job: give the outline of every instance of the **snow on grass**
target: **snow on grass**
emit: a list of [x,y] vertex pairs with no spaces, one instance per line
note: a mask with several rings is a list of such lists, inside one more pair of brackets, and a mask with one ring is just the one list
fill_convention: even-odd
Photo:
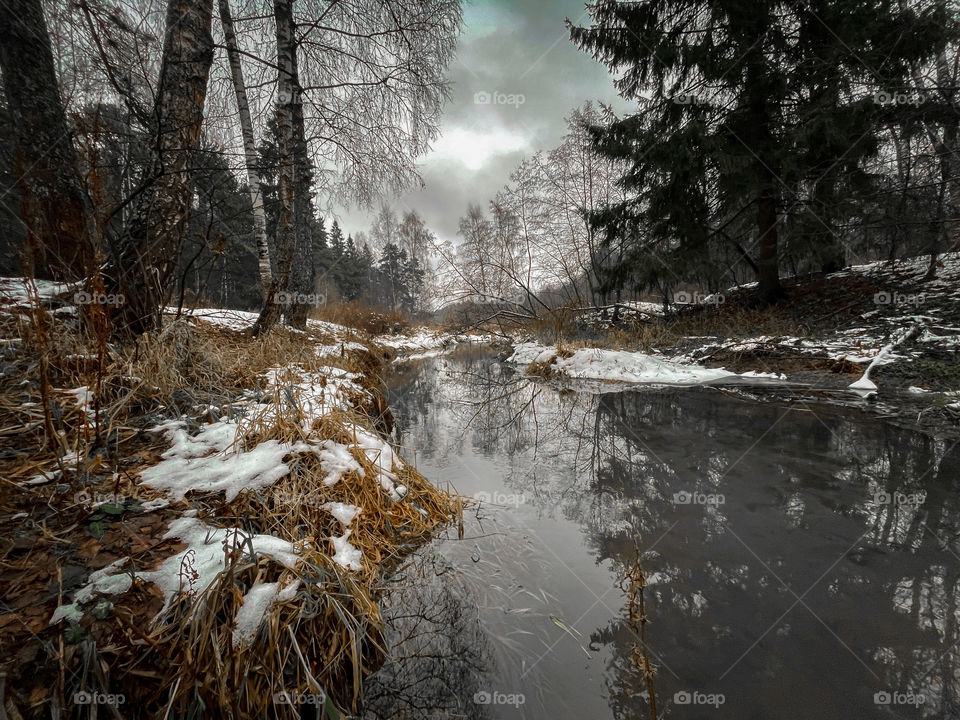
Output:
[[[146,469],[141,474],[141,482],[146,486],[166,491],[175,499],[183,499],[189,491],[225,492],[225,500],[231,503],[243,490],[255,490],[272,485],[290,472],[290,468],[284,461],[284,457],[292,453],[310,450],[310,446],[302,443],[289,444],[270,439],[248,450],[225,451],[212,454],[196,455],[190,449],[191,443],[176,444],[164,454],[164,459],[156,465]],[[220,425],[235,429],[235,422],[221,422],[209,427]]]
[[331,486],[339,482],[342,477],[353,471],[363,478],[364,472],[360,464],[352,454],[348,447],[332,440],[327,440],[316,453],[321,461],[321,468],[326,474],[323,481],[325,485]]
[[409,335],[400,334],[394,335],[379,335],[374,338],[374,342],[378,345],[391,348],[398,351],[419,352],[441,348],[449,343],[449,336],[426,328],[420,328]]
[[385,335],[374,336],[373,341],[376,345],[390,348],[397,352],[399,360],[416,360],[439,356],[451,350],[458,345],[488,343],[492,340],[489,334],[468,333],[464,334],[457,334],[433,330],[422,326],[409,334]]
[[577,349],[570,357],[561,357],[556,348],[533,343],[522,343],[517,345],[507,362],[527,367],[532,363],[549,364],[553,370],[571,378],[612,382],[670,385],[694,385],[737,377],[735,373],[720,369],[710,369],[700,366],[663,360],[643,353],[597,349]]
[[146,486],[166,491],[176,500],[183,499],[190,490],[217,492],[223,490],[229,503],[243,490],[260,488],[271,485],[289,472],[289,466],[282,461],[286,455],[309,448],[301,444],[293,445],[272,441],[264,442],[245,452],[236,445],[238,426],[235,421],[223,420],[203,427],[194,437],[187,433],[182,422],[168,422],[153,429],[165,432],[172,441],[172,445],[162,456],[161,462],[141,472],[141,482]]
[[[299,452],[312,452],[319,456],[327,485],[333,485],[351,471],[363,477],[363,470],[348,448],[330,440],[318,445],[303,443],[288,444],[273,440],[262,442],[250,449],[243,449],[237,439],[241,431],[239,419],[224,419],[202,427],[194,436],[188,433],[182,421],[171,421],[157,426],[152,430],[165,432],[173,445],[162,455],[162,462],[141,472],[141,482],[150,487],[166,491],[173,499],[182,500],[191,490],[210,492],[224,491],[227,503],[233,500],[242,492],[270,486],[289,473],[290,467],[284,460],[287,455]],[[237,408],[253,415],[260,424],[270,425],[281,415],[297,409],[304,433],[309,434],[315,421],[336,410],[351,410],[355,399],[369,393],[359,384],[360,376],[338,367],[327,367],[322,374],[305,373],[296,367],[271,368],[264,374],[268,387],[281,389],[280,402],[262,404],[250,399],[236,404]],[[361,433],[365,447],[375,443]],[[383,442],[379,441],[376,448],[381,449]]]
[[248,645],[252,642],[268,611],[275,601],[281,602],[294,597],[301,581],[296,580],[282,588],[278,582],[264,583],[256,583],[249,589],[244,597],[243,602],[235,617],[235,626],[232,637],[234,646],[239,647]]
[[172,598],[182,591],[197,595],[204,593],[226,567],[225,554],[235,551],[246,552],[251,548],[255,554],[269,557],[292,570],[300,557],[294,544],[271,535],[258,534],[252,535],[240,528],[217,528],[206,524],[196,518],[184,517],[172,521],[164,539],[178,539],[188,545],[186,549],[166,559],[156,570],[139,574],[141,578],[154,583],[163,590],[166,599],[163,612]]
[[[202,595],[226,567],[226,555],[234,551],[249,552],[269,557],[292,570],[300,557],[294,544],[270,535],[250,535],[240,528],[218,528],[208,525],[193,517],[183,517],[172,521],[163,539],[177,539],[188,545],[185,549],[163,561],[156,570],[135,574],[139,579],[156,584],[164,594],[165,602],[158,616],[165,612],[171,600],[183,591],[196,596]],[[133,573],[112,574],[126,562],[124,558],[92,574],[86,584],[76,592],[72,603],[58,607],[51,618],[51,625],[66,619],[75,621],[82,617],[82,605],[86,604],[98,594],[120,594],[132,587]]]
[[[28,290],[28,280],[21,277],[1,277],[0,282],[0,305],[11,305],[15,307],[28,307],[32,305],[31,294]],[[39,279],[34,281],[39,299],[44,300],[77,290],[81,287],[79,283],[62,283]]]
[[93,392],[88,386],[84,385],[73,389],[69,389],[64,391],[68,394],[73,396],[77,405],[86,416],[92,417],[93,413],[91,406],[93,399]]
[[342,537],[338,537],[334,536],[330,538],[335,548],[335,553],[332,560],[345,569],[350,570],[362,570],[362,564],[361,566],[362,551],[351,544],[349,540],[352,531],[347,529]]
[[50,620],[50,625],[54,625],[65,619],[69,622],[79,622],[83,614],[82,605],[88,603],[96,593],[105,594],[119,594],[127,591],[132,584],[132,577],[129,573],[119,574],[114,574],[126,564],[128,558],[122,558],[93,573],[89,576],[87,584],[74,593],[74,599],[72,603],[60,606],[56,609]]
[[[364,467],[354,453],[362,452],[375,467],[381,488],[394,501],[400,501],[408,490],[397,483],[395,471],[405,466],[388,442],[361,426],[352,427],[353,443],[342,444],[331,440],[288,443],[268,439],[248,449],[242,446],[243,429],[239,418],[228,418],[204,425],[191,435],[184,420],[171,420],[152,427],[152,431],[164,433],[171,443],[157,464],[142,471],[139,480],[146,486],[164,491],[167,496],[144,503],[144,511],[167,506],[171,500],[183,500],[190,491],[223,492],[226,502],[232,502],[241,492],[270,486],[291,472],[285,458],[293,453],[308,452],[318,455],[326,486],[341,482],[346,475],[365,476]],[[264,555],[292,570],[300,559],[296,545],[272,535],[251,535],[238,528],[219,528],[200,521],[194,507],[171,522],[163,539],[182,541],[187,547],[166,559],[153,570],[142,572],[121,571],[126,558],[92,574],[85,585],[73,593],[73,601],[56,608],[50,623],[77,622],[83,617],[83,606],[99,595],[114,595],[129,591],[135,578],[156,584],[164,595],[163,614],[174,597],[183,592],[200,598],[226,568],[226,558],[236,551]],[[250,392],[232,406],[241,414],[253,417],[255,425],[269,426],[279,415],[294,412],[302,422],[306,437],[312,434],[315,422],[338,410],[350,411],[368,394],[359,375],[333,365],[313,374],[296,365],[271,369],[264,374],[271,402],[261,402],[263,392]],[[249,588],[235,618],[234,645],[251,643],[273,603],[294,597],[298,582],[282,588],[276,583],[261,583]],[[362,570],[362,551],[350,543],[350,526],[362,509],[344,502],[330,502],[322,506],[343,525],[344,535],[329,537],[335,550],[332,560],[346,570]],[[198,310],[185,313],[236,331],[249,327],[256,319],[256,314],[225,310]],[[366,346],[345,340],[338,345],[314,345],[320,357]],[[67,391],[83,410],[89,405],[90,389],[82,387]],[[33,482],[48,482],[51,478],[41,474]],[[67,454],[63,463],[77,462],[75,456]],[[344,328],[330,327],[343,334]]]
[[[181,316],[198,318],[213,325],[236,331],[242,331],[250,328],[259,317],[259,313],[229,309],[209,308],[182,308]],[[166,307],[163,312],[167,315],[176,315],[177,307]]]
[[[288,395],[288,399],[294,399],[303,416],[303,429],[308,433],[314,420],[321,418],[334,410],[351,410],[354,406],[353,398],[370,395],[360,384],[360,375],[338,367],[327,367],[322,375],[299,372],[296,368],[286,367],[268,369],[266,376],[269,386],[283,388]],[[257,414],[261,419],[269,423],[274,418],[276,407],[272,406]]]
[[329,502],[321,506],[329,512],[346,528],[350,525],[356,516],[361,512],[362,508],[347,503],[339,502]]
[[380,483],[383,490],[396,502],[400,501],[405,493],[406,489],[403,485],[395,485],[396,476],[393,470],[404,468],[404,463],[389,444],[374,434],[356,426],[353,431],[356,439],[356,446],[363,450],[369,460],[377,467],[380,474]]

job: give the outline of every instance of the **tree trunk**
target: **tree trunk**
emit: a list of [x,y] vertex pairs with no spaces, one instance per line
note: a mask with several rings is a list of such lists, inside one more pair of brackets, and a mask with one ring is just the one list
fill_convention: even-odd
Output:
[[169,294],[187,226],[191,200],[190,176],[193,170],[193,154],[199,145],[208,77],[213,58],[213,43],[211,31],[213,0],[169,0],[158,92],[153,117],[155,124],[154,170],[148,185],[138,198],[128,227],[122,239],[109,277],[124,297],[115,321],[115,332],[124,338],[160,328],[162,306]]
[[258,266],[261,289],[265,299],[272,277],[266,230],[266,222],[258,168],[257,154],[251,117],[238,46],[228,0],[219,0],[219,10],[237,103],[247,171],[247,182],[253,208],[253,228],[257,250]]
[[784,292],[779,278],[778,240],[776,194],[768,190],[763,192],[758,203],[758,223],[760,250],[760,256],[758,264],[758,294],[760,301],[766,304],[772,303],[783,296]]
[[254,336],[259,336],[269,331],[277,322],[287,302],[287,293],[296,243],[294,195],[297,182],[294,149],[293,104],[299,101],[293,81],[294,75],[294,50],[292,0],[274,0],[274,11],[276,24],[278,79],[276,117],[278,137],[278,192],[280,204],[275,243],[277,272],[273,276],[260,314],[252,329]]
[[[779,274],[777,211],[778,200],[776,163],[772,161],[774,146],[769,105],[771,94],[769,86],[769,72],[765,65],[762,49],[753,48],[747,63],[746,85],[748,96],[748,108],[751,117],[756,160],[755,168],[758,186],[757,217],[759,247],[760,245],[757,298],[762,305],[772,303],[784,295]],[[766,32],[766,18],[758,15],[756,37],[762,37]]]
[[[297,101],[292,106],[291,118],[293,126],[293,157],[297,181],[294,190],[294,220],[296,244],[289,288],[291,303],[287,318],[289,325],[300,330],[306,329],[306,320],[315,300],[315,272],[313,246],[311,188],[312,174],[308,148],[305,137],[305,123],[301,98],[296,46],[291,53],[292,83]],[[291,17],[291,38],[295,38],[295,29]]]
[[837,272],[845,268],[847,263],[845,249],[833,227],[834,223],[834,215],[830,206],[833,201],[832,192],[835,181],[833,177],[825,177],[820,179],[813,191],[814,212],[820,212],[821,207],[827,210],[817,217],[817,223],[827,226],[817,233],[817,256],[820,272],[827,274]]
[[0,68],[3,74],[3,87],[16,135],[11,169],[21,196],[21,217],[28,230],[29,261],[35,266],[30,271],[40,276],[73,279],[83,278],[92,267],[94,240],[91,227],[92,215],[90,203],[77,170],[77,158],[60,96],[48,32],[39,0],[6,0],[0,4]]

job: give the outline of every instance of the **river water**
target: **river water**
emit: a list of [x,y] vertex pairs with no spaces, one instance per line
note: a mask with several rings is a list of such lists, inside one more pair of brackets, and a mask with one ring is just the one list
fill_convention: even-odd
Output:
[[960,718],[960,656],[957,600],[960,589],[960,448],[851,407],[820,401],[812,393],[769,388],[647,388],[616,391],[557,386],[523,377],[484,352],[467,352],[398,369],[389,383],[401,450],[430,480],[481,501],[466,513],[461,539],[456,528],[417,553],[390,582],[384,605],[390,658],[367,685],[366,718],[650,718],[653,703],[659,718]]

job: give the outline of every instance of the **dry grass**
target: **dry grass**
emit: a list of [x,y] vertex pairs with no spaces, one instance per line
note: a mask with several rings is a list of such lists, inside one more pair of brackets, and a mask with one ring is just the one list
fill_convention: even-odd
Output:
[[[373,345],[320,357],[314,344],[332,345],[332,338],[279,329],[260,339],[200,322],[170,322],[158,336],[141,339],[135,347],[117,348],[84,334],[71,319],[54,319],[42,310],[32,318],[0,313],[1,337],[23,339],[4,352],[15,367],[0,381],[0,438],[20,449],[0,460],[0,499],[8,519],[18,510],[29,518],[4,522],[0,579],[9,586],[3,596],[23,626],[6,625],[4,643],[7,695],[26,717],[48,717],[50,707],[69,708],[74,691],[122,693],[137,717],[295,717],[297,707],[273,702],[276,692],[324,694],[326,717],[339,717],[337,709],[357,710],[364,678],[379,666],[384,653],[377,589],[385,576],[440,525],[456,520],[462,512],[461,500],[438,490],[410,466],[395,468],[398,481],[409,489],[400,502],[391,501],[381,488],[376,464],[360,449],[351,450],[362,469],[327,487],[317,455],[302,451],[288,456],[289,474],[274,485],[225,503],[222,493],[189,493],[185,502],[147,515],[128,508],[114,519],[71,502],[75,491],[113,492],[145,499],[160,494],[138,487],[135,476],[167,447],[159,436],[141,431],[170,415],[200,416],[210,404],[225,409],[253,387],[269,393],[238,427],[238,443],[247,449],[267,440],[353,443],[356,433],[387,430],[392,422],[382,391],[382,356]],[[301,555],[295,571],[266,558],[226,549],[227,568],[200,600],[183,594],[153,623],[162,603],[154,587],[137,580],[103,620],[85,616],[80,627],[48,627],[46,621],[73,580],[51,598],[48,578],[63,578],[63,565],[84,563],[93,570],[125,556],[139,569],[150,569],[183,547],[160,537],[169,520],[182,514],[188,505],[211,527],[244,527],[246,532],[271,534],[296,544]],[[293,387],[296,379],[340,368],[359,374],[362,388],[351,397],[353,410],[339,409],[313,421],[304,418],[296,393],[265,383],[264,372],[285,367],[277,385]],[[235,647],[232,640],[233,619],[252,583],[300,581],[295,597],[274,604],[252,645]],[[351,525],[350,543],[362,551],[362,571],[348,572],[333,562],[331,537],[344,534],[339,522],[321,506],[335,500],[364,508]],[[40,471],[61,471],[60,481],[71,489],[64,496],[48,486],[25,487],[21,481]],[[87,415],[71,396],[55,390],[85,385],[98,391]],[[95,542],[87,531],[97,522],[107,528]],[[75,468],[63,460],[68,451],[80,457]],[[40,395],[50,388],[53,411]],[[14,652],[25,644],[35,648],[26,655]]]
[[[757,309],[722,306],[718,308],[699,308],[663,318],[656,322],[638,324],[622,328],[610,328],[598,343],[611,349],[648,352],[654,349],[665,349],[677,347],[692,338],[735,338],[761,335],[789,337],[804,333],[805,329],[795,320],[778,313],[776,309]],[[599,340],[592,338],[588,340],[577,340],[567,341],[567,345],[573,347],[596,347]]]
[[311,313],[313,318],[356,329],[371,335],[377,335],[400,332],[406,330],[410,327],[410,322],[406,315],[398,309],[384,310],[377,310],[359,301],[352,301],[320,306]]

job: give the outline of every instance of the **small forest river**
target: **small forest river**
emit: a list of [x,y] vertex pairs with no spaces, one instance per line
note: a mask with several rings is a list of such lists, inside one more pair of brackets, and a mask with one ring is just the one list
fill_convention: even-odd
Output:
[[[462,541],[456,528],[418,553],[398,573],[384,603],[391,657],[367,685],[365,718],[651,718],[651,689],[660,718],[960,718],[960,656],[957,601],[960,590],[960,447],[815,396],[771,388],[634,388],[624,391],[573,390],[525,378],[487,352],[474,350],[398,368],[390,382],[399,445],[425,476],[484,502],[466,512]],[[628,572],[638,566],[647,581],[641,598],[635,597],[631,624]],[[645,657],[655,670],[650,683],[641,669]],[[646,643],[635,631],[644,609]]]

